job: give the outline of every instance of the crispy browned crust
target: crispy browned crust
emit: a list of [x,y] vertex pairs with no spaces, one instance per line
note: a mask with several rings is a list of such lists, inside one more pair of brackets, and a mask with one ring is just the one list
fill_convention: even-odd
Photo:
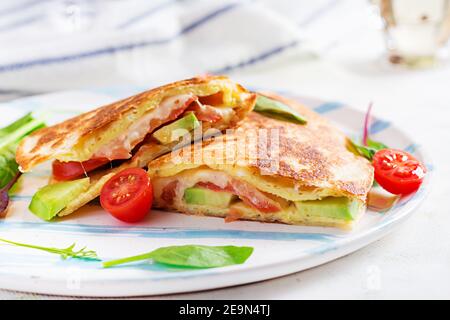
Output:
[[[18,148],[16,155],[16,159],[22,170],[27,171],[36,165],[49,159],[56,158],[55,155],[61,148],[68,149],[75,146],[81,141],[90,137],[100,137],[103,133],[107,132],[109,127],[115,122],[127,115],[136,111],[153,99],[159,97],[164,97],[166,92],[170,91],[175,88],[186,88],[209,83],[214,80],[226,81],[234,85],[227,77],[221,76],[202,76],[176,82],[159,87],[113,103],[96,109],[65,121],[54,126],[45,128],[37,131],[22,141]],[[243,105],[243,109],[238,109],[238,118],[233,121],[230,125],[236,125],[253,107],[255,97],[252,97],[253,101]],[[237,86],[238,90],[247,91],[240,86]]]
[[[307,125],[301,125],[266,117],[254,112],[250,113],[246,120],[242,122],[238,129],[232,133],[203,142],[203,148],[195,148],[191,146],[183,149],[179,154],[188,163],[193,163],[215,167],[214,162],[222,164],[226,156],[226,163],[236,166],[241,166],[237,155],[229,150],[242,148],[242,135],[246,135],[256,129],[279,129],[279,158],[278,165],[274,165],[269,158],[257,158],[253,161],[246,157],[244,166],[253,170],[257,174],[268,174],[273,177],[284,177],[300,183],[303,189],[311,188],[328,189],[347,196],[358,198],[364,201],[373,182],[373,167],[366,159],[356,155],[348,150],[348,138],[328,121],[308,108],[294,101],[272,94],[266,94],[289,105],[308,119]],[[158,176],[159,168],[176,167],[177,163],[172,163],[170,153],[151,162],[148,167],[152,169],[152,174]],[[271,148],[270,141],[265,142],[258,138],[258,151],[262,147],[266,150]],[[223,151],[225,138],[228,152]],[[214,159],[203,156],[214,154]]]

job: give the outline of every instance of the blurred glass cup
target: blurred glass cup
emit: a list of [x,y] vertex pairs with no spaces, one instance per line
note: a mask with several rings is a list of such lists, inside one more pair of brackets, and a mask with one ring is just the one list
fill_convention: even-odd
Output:
[[398,64],[413,68],[423,68],[435,65],[440,59],[443,52],[443,48],[449,39],[450,33],[450,0],[372,0],[371,2],[375,5],[383,21],[384,28],[389,61],[393,64]]

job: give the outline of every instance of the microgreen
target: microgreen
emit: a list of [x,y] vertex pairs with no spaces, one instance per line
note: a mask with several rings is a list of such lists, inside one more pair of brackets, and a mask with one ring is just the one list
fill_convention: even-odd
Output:
[[97,255],[96,251],[89,250],[85,247],[75,251],[76,242],[66,248],[61,248],[45,247],[36,245],[21,243],[5,239],[0,238],[0,242],[2,242],[17,246],[29,248],[44,251],[51,253],[60,255],[61,259],[74,258],[90,260],[100,260]]

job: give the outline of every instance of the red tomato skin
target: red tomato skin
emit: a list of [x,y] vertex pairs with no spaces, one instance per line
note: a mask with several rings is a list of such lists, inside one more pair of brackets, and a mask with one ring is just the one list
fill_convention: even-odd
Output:
[[[138,168],[129,168],[121,171],[115,175],[103,186],[100,197],[100,203],[104,209],[117,219],[129,223],[134,223],[143,220],[147,215],[150,212],[153,200],[153,191],[150,179],[145,170]],[[131,175],[137,178],[135,185],[126,186],[122,185],[123,189],[118,188],[115,184],[122,177],[127,177]],[[118,195],[130,194],[129,199],[121,203],[114,203],[113,195],[114,191],[115,190]]]
[[[373,157],[374,173],[374,177],[378,184],[389,192],[398,195],[406,195],[417,191],[422,183],[426,172],[426,167],[410,154],[402,150],[390,149],[379,150]],[[382,161],[386,160],[385,156],[394,154],[405,159],[391,161]],[[422,169],[423,174],[419,175],[413,172],[418,168]]]
[[82,163],[74,161],[66,162],[62,162],[55,160],[52,164],[52,169],[53,175],[56,180],[62,181],[73,180],[82,177],[85,173],[85,171],[88,172],[92,171],[104,165],[110,161],[104,158],[99,159],[93,159],[82,162]]

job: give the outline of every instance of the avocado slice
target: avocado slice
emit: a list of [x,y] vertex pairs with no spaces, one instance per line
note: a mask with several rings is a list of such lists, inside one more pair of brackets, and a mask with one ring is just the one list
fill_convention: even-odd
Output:
[[35,193],[29,206],[29,210],[39,217],[47,221],[52,219],[72,201],[89,188],[90,182],[89,177],[77,180],[57,183],[44,186]]
[[363,204],[359,200],[354,200],[344,197],[327,197],[320,200],[298,201],[294,202],[298,212],[303,215],[310,216],[318,216],[331,218],[345,220],[347,221],[356,219],[360,211]]
[[262,95],[258,95],[253,111],[260,113],[268,117],[300,124],[306,124],[307,120],[301,115],[296,111],[287,105],[281,102],[267,97]]
[[177,120],[172,123],[161,128],[153,133],[153,137],[155,137],[160,143],[164,144],[168,144],[172,142],[176,141],[180,138],[196,128],[201,124],[196,117],[193,112],[189,112],[181,119]]
[[231,193],[223,191],[215,191],[203,188],[191,187],[193,188],[187,188],[184,193],[184,199],[186,203],[191,204],[203,205],[216,207],[221,208],[228,208],[229,204],[236,197]]

